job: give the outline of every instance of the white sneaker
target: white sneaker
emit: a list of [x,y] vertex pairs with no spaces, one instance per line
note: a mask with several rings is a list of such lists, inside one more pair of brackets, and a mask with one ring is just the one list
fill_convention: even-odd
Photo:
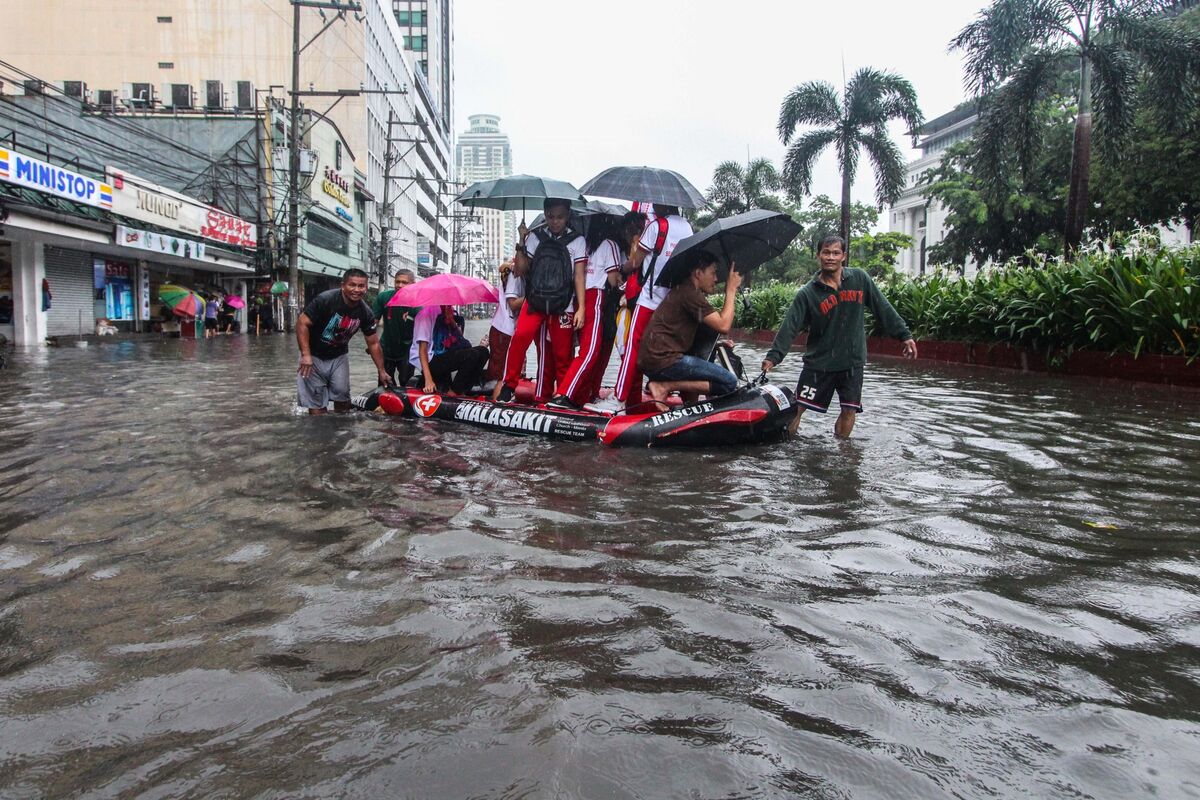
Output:
[[609,397],[601,400],[597,400],[591,403],[585,404],[584,409],[598,413],[613,415],[623,410],[624,406],[620,401],[613,397]]

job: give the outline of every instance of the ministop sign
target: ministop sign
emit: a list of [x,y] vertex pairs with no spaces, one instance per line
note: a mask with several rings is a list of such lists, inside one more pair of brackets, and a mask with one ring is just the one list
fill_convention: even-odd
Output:
[[92,206],[108,209],[112,208],[113,189],[109,184],[22,154],[10,149],[0,149],[0,180]]

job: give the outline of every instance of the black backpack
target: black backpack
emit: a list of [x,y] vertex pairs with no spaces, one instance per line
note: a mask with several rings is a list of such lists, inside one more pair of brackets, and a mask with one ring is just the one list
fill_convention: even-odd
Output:
[[546,230],[538,228],[533,231],[539,242],[534,253],[526,288],[526,302],[533,311],[551,315],[562,314],[575,296],[574,276],[574,265],[567,246],[580,235],[570,231],[558,238],[553,238]]

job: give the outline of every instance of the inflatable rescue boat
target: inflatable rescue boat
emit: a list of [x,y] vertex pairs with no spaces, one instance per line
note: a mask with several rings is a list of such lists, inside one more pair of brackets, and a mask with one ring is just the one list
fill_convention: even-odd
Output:
[[498,432],[541,436],[556,440],[583,442],[597,441],[612,447],[706,447],[777,442],[785,438],[787,425],[795,415],[795,400],[790,389],[765,384],[743,387],[730,394],[663,410],[652,403],[644,403],[625,413],[610,415],[583,410],[574,411],[520,403],[499,404],[484,396],[455,396],[425,392],[414,387],[381,388],[354,400],[356,407],[391,415],[456,422]]

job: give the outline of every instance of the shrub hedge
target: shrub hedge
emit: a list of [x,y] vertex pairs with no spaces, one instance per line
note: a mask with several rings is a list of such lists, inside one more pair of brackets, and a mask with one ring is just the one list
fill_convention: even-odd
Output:
[[[1073,260],[1037,258],[987,269],[971,280],[939,271],[919,279],[896,278],[879,287],[920,339],[1011,344],[1050,354],[1066,354],[1076,349],[1180,355],[1193,359],[1200,355],[1200,245],[1176,250],[1141,246],[1135,240],[1118,247],[1100,244],[1081,251]],[[734,325],[751,329],[777,329],[797,289],[796,285],[773,283],[756,287],[740,299]]]

